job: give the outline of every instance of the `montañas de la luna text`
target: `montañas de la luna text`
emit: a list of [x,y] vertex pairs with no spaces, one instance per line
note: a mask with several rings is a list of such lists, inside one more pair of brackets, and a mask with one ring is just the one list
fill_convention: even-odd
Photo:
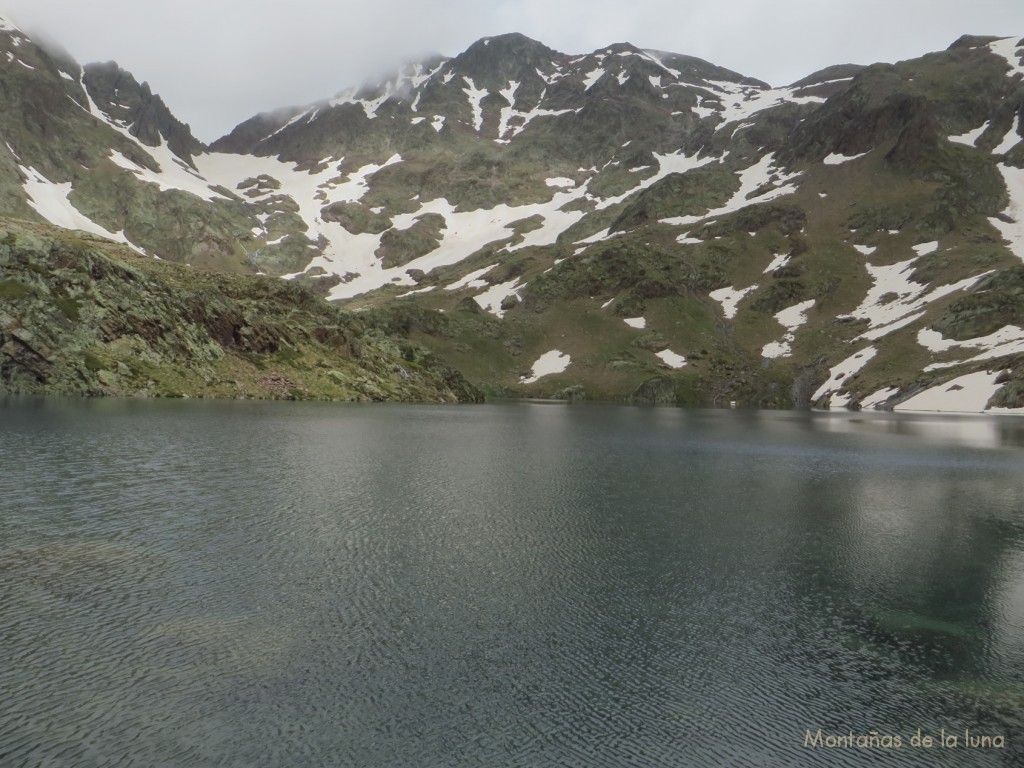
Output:
[[906,747],[917,749],[941,748],[948,749],[1005,749],[1005,736],[972,733],[969,728],[965,728],[962,735],[942,728],[937,736],[925,734],[920,729],[908,739],[896,734],[884,734],[874,730],[869,731],[865,734],[858,734],[851,731],[844,734],[826,734],[820,728],[815,731],[805,730],[803,745],[807,748],[826,749],[900,749]]

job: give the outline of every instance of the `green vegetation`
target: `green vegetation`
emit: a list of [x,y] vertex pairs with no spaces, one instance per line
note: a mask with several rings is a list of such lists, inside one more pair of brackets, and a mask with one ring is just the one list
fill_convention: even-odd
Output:
[[130,250],[99,239],[73,237],[47,226],[7,221],[2,226],[18,235],[18,244],[0,256],[0,269],[15,276],[0,282],[3,298],[17,298],[0,315],[0,392],[22,393],[143,396],[240,397],[363,400],[473,401],[480,394],[457,373],[424,348],[386,334],[360,318],[329,304],[301,286],[270,278],[235,276],[140,258]]
[[965,339],[988,335],[1007,325],[1024,325],[1024,266],[1015,266],[994,273],[983,279],[967,294],[953,302],[940,317],[931,326],[945,336],[955,339]]
[[17,300],[29,295],[30,289],[24,284],[14,279],[0,280],[0,299],[9,300]]
[[445,218],[439,214],[432,213],[419,215],[412,226],[404,230],[389,229],[381,238],[381,244],[376,253],[385,269],[403,265],[436,249],[440,243],[441,231],[445,225]]
[[[684,174],[670,174],[635,196],[611,225],[611,231],[631,229],[666,218],[701,214],[724,205],[739,188],[738,178],[731,171],[719,164],[699,167]],[[632,187],[637,183],[634,178]]]

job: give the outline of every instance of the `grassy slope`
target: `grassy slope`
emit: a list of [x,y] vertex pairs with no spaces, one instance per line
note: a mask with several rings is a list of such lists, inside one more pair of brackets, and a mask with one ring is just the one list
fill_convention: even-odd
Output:
[[3,220],[0,225],[0,391],[11,393],[280,398],[300,399],[453,401],[477,399],[477,393],[457,372],[438,362],[430,352],[408,341],[392,338],[348,312],[326,303],[305,288],[274,279],[209,272],[139,257],[131,251],[99,239],[27,222]]
[[[604,244],[593,245],[578,256],[565,247],[535,248],[516,260],[522,269],[523,302],[507,311],[505,320],[457,309],[458,302],[478,291],[436,291],[377,306],[385,313],[403,305],[447,310],[450,322],[444,334],[412,324],[411,337],[437,350],[490,394],[544,396],[586,395],[595,399],[649,398],[651,381],[678,402],[710,404],[730,400],[761,406],[787,406],[809,395],[824,379],[829,367],[870,343],[854,339],[867,328],[865,322],[840,319],[857,308],[872,283],[864,262],[886,266],[915,257],[912,245],[931,239],[940,241],[940,253],[919,258],[914,264],[914,279],[937,287],[996,269],[999,274],[1018,263],[986,219],[992,204],[977,210],[969,198],[952,207],[942,194],[943,184],[896,167],[887,158],[894,141],[852,163],[835,166],[806,163],[797,194],[709,222],[692,230],[707,240],[700,246],[678,244],[675,237],[686,230],[646,221]],[[898,386],[909,392],[984,366],[972,364],[923,373],[934,356],[916,342],[917,330],[931,325],[957,306],[958,293],[933,302],[919,321],[876,344],[881,352],[849,385],[855,401],[885,386]],[[772,316],[779,310],[813,297],[815,305],[797,333],[792,357],[764,360],[759,349],[785,332]],[[555,348],[572,356],[569,370],[525,386],[519,380],[541,354]],[[707,292],[723,286],[745,287],[756,283],[760,287],[741,302],[736,320],[726,320]],[[958,182],[957,172],[989,160],[981,150],[953,147],[949,186]],[[664,347],[687,357],[690,364],[678,371],[669,370],[652,352]],[[446,271],[439,285],[496,260],[480,256]],[[785,269],[763,273],[777,253],[793,253]],[[628,328],[621,318],[643,315],[648,323],[643,331]],[[644,193],[643,207],[659,210],[656,187]],[[509,273],[500,266],[484,277],[492,283],[507,281]],[[869,258],[853,248],[854,243],[877,248]],[[1009,359],[1000,362],[1016,372],[1020,361]]]

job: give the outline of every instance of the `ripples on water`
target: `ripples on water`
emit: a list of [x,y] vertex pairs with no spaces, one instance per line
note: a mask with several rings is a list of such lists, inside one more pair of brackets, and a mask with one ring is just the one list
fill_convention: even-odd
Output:
[[[1024,759],[1024,430],[1019,419],[1002,420],[519,405],[462,408],[221,403],[14,401],[0,409],[0,766],[560,766],[1019,765]],[[912,734],[917,730],[1003,734],[1005,750],[814,751],[803,748],[804,731]]]

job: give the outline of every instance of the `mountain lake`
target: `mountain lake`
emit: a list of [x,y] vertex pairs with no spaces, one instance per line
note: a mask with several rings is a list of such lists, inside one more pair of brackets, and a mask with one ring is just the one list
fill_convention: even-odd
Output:
[[545,766],[1008,766],[1024,764],[1024,419],[875,413],[774,412],[512,403],[460,407],[202,401],[9,399],[0,410],[0,766],[291,766],[539,768]]

